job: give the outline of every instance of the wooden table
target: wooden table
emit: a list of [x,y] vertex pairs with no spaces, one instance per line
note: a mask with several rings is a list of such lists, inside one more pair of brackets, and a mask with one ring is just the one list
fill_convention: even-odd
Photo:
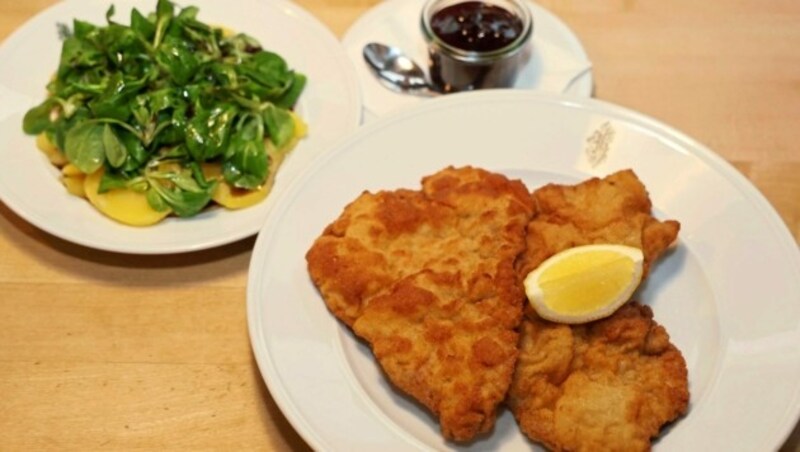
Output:
[[[0,204],[0,450],[145,448],[149,449],[302,450],[308,447],[284,418],[267,391],[252,357],[246,329],[245,290],[252,239],[192,255],[149,257],[119,255],[82,248],[39,231]],[[693,136],[726,158],[759,188],[778,211],[796,239],[800,241],[800,4],[797,0],[701,2],[694,0],[605,0],[597,3],[572,0],[539,0],[574,29],[594,63],[596,96],[651,115]],[[339,35],[377,0],[297,0]],[[0,0],[0,40],[53,0]],[[783,449],[800,451],[800,432],[797,428]]]

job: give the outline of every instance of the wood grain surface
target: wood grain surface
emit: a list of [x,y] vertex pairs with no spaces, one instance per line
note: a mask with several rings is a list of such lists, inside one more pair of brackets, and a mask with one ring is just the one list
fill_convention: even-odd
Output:
[[[187,255],[152,257],[119,255],[84,248],[55,238],[33,227],[0,202],[0,450],[96,450],[100,449],[207,450],[305,450],[309,448],[285,419],[266,389],[252,357],[246,329],[245,291],[252,238],[225,247]],[[731,0],[704,2],[693,0],[605,0],[594,2],[571,0],[539,0],[577,32],[595,66],[596,97],[629,107],[673,125],[711,148],[738,168],[771,202],[796,239],[800,242],[800,2],[796,0]],[[339,36],[377,0],[297,0]],[[0,0],[0,40],[6,37],[53,0]],[[797,428],[782,450],[800,452],[800,432]]]

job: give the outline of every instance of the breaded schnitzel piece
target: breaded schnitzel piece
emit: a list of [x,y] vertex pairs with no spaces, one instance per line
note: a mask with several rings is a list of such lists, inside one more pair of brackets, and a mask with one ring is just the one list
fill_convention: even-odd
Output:
[[662,425],[685,413],[689,398],[686,365],[681,353],[671,344],[664,328],[653,321],[651,308],[632,301],[622,307],[610,317],[587,324],[570,327],[541,320],[534,314],[523,322],[520,355],[509,399],[509,404],[522,430],[531,438],[556,451],[645,451],[650,449],[650,439],[658,434]]
[[307,253],[308,270],[331,312],[367,341],[389,379],[401,390],[411,395],[439,418],[443,435],[450,440],[467,441],[493,428],[497,407],[507,393],[517,356],[518,328],[524,296],[512,265],[525,246],[525,227],[533,214],[532,199],[523,184],[480,169],[451,167],[423,179],[423,191],[400,190],[361,194],[322,234]]
[[[608,318],[584,325],[566,325],[549,322],[539,318],[532,307],[527,306],[521,328],[520,356],[507,401],[525,435],[555,450],[649,450],[651,437],[657,435],[662,425],[676,418],[686,410],[689,398],[686,365],[681,353],[670,343],[666,331],[652,320],[652,310],[637,303],[629,303]],[[598,243],[622,244],[643,249],[645,276],[653,262],[677,237],[679,225],[676,221],[659,222],[651,216],[651,203],[643,185],[632,171],[626,169],[602,179],[593,178],[573,187],[551,184],[534,191],[533,196],[539,211],[528,226],[526,250],[516,264],[520,281],[550,256],[574,246]]]
[[680,226],[677,221],[671,220],[660,222],[651,216],[651,202],[644,186],[632,170],[622,170],[602,179],[593,178],[574,186],[549,184],[533,192],[533,196],[539,211],[528,227],[527,250],[517,264],[518,273],[523,277],[552,255],[575,246],[603,243],[626,245],[642,249],[644,256],[644,276],[648,273],[651,264],[676,239]]

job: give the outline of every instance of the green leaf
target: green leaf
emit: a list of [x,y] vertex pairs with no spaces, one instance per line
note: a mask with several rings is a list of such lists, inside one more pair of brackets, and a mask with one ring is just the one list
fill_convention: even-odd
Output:
[[98,30],[98,27],[88,22],[82,21],[83,20],[73,19],[73,27],[74,31],[72,35],[77,38],[81,40],[86,40],[94,33]]
[[157,4],[156,13],[156,29],[154,37],[153,47],[159,47],[165,35],[166,31],[169,26],[174,14],[174,6],[169,0],[159,0]]
[[192,175],[199,186],[205,190],[209,189],[211,183],[206,179],[201,167],[197,162],[193,161],[188,163],[188,165],[191,171]]
[[264,141],[264,129],[260,118],[252,115],[233,138],[229,147],[231,155],[224,161],[222,166],[224,179],[236,187],[246,189],[255,189],[262,185],[267,178],[269,167],[269,162]]
[[[175,118],[164,117],[163,119],[159,119],[159,122],[154,132],[152,144],[153,149],[160,149],[166,147],[178,148],[183,147],[186,141],[185,126],[185,121],[182,123],[177,122]],[[187,154],[185,149],[181,149],[181,152],[185,157]]]
[[54,99],[47,99],[39,105],[28,110],[23,119],[23,131],[27,134],[35,135],[44,131],[47,127],[51,125],[50,117],[54,104]]
[[171,189],[163,186],[157,181],[151,181],[151,186],[165,203],[180,217],[188,217],[193,216],[200,212],[211,200],[211,190],[205,190],[198,192],[193,192],[176,189]]
[[170,148],[162,148],[159,152],[157,158],[165,160],[172,159],[185,160],[190,157],[185,146],[181,145]]
[[121,130],[117,135],[125,147],[128,157],[122,171],[130,172],[142,167],[147,161],[149,157],[149,154],[139,138],[127,130]]
[[215,62],[207,66],[209,72],[210,72],[209,76],[212,77],[215,82],[222,87],[233,90],[237,88],[238,82],[238,76],[234,65],[217,62]]
[[64,150],[66,146],[65,143],[67,133],[77,125],[89,119],[90,117],[90,112],[87,107],[82,106],[77,108],[73,115],[69,118],[63,117],[59,117],[52,126],[53,133],[55,140],[54,142],[57,148]]
[[203,192],[204,188],[196,181],[190,168],[182,168],[177,171],[154,171],[148,173],[148,177],[152,179],[163,180],[171,182],[178,189],[190,192]]
[[105,56],[91,42],[78,38],[77,35],[66,39],[63,43],[58,72],[58,77],[63,77],[71,71],[76,69],[96,67],[102,64]]
[[195,55],[194,49],[190,48],[185,41],[171,36],[167,36],[155,55],[156,60],[161,67],[172,79],[175,84],[180,85],[185,85],[190,81],[197,71],[200,63]]
[[171,121],[167,110],[173,109],[173,115],[181,111],[185,114],[186,106],[186,101],[180,98],[179,91],[171,87],[165,87],[165,88],[137,95],[130,105],[134,118],[140,129],[145,131],[144,135],[147,137],[145,141],[152,142],[156,129],[162,129],[166,126],[160,123]]
[[173,177],[171,179],[174,184],[179,188],[186,191],[195,192],[200,192],[204,191],[193,177],[190,171],[186,171],[184,172],[178,173]]
[[151,186],[146,193],[146,198],[151,208],[158,212],[163,212],[169,209],[169,206],[155,188]]
[[261,50],[250,57],[237,66],[237,70],[240,74],[249,78],[259,86],[255,87],[251,86],[251,90],[259,93],[259,95],[270,98],[276,98],[283,94],[289,87],[292,82],[293,78],[284,59],[278,55],[272,52]]
[[51,98],[56,101],[61,108],[61,116],[68,118],[72,117],[75,113],[79,107],[83,105],[85,100],[85,95],[81,93],[76,93],[67,99],[63,99],[56,97]]
[[183,8],[179,14],[178,13],[178,18],[183,19],[190,19],[195,20],[199,12],[198,8],[194,6],[188,6]]
[[101,179],[97,192],[100,194],[105,193],[111,190],[127,188],[128,184],[128,180],[120,174],[114,173],[110,171],[105,171]]
[[239,65],[245,60],[250,58],[252,54],[256,53],[262,50],[261,44],[255,39],[243,33],[241,33],[221,39],[219,44],[222,55],[225,62]]
[[110,25],[112,22],[112,18],[115,13],[115,8],[114,4],[111,4],[106,13],[105,18],[106,16],[106,20]]
[[145,177],[140,176],[129,180],[127,184],[127,188],[135,192],[140,193],[145,193],[149,190],[150,186]]
[[65,139],[65,152],[67,159],[85,174],[92,174],[102,166],[105,160],[105,148],[103,140],[104,130],[104,126],[95,122],[84,122],[74,127],[67,132]]
[[206,149],[211,146],[207,143],[208,139],[208,120],[207,122],[208,113],[204,111],[196,115],[186,126],[186,146],[193,159],[198,162],[205,162],[207,153]]
[[108,162],[113,168],[120,168],[125,162],[128,155],[126,147],[120,140],[117,135],[109,124],[105,124],[103,128],[103,143],[105,150],[105,155]]
[[171,1],[165,0],[158,0],[156,8],[156,14],[158,19],[163,19],[161,18],[167,17],[172,18],[174,14],[174,10],[175,6]]
[[72,91],[84,94],[88,96],[99,95],[103,93],[107,89],[108,79],[104,79],[99,83],[86,83],[78,81],[69,81],[69,90],[64,91]]
[[216,40],[216,35],[211,27],[195,20],[188,19],[183,21],[183,33],[199,47],[203,47],[206,52],[210,53],[209,57],[217,57],[219,52],[218,44]]
[[172,108],[182,104],[183,102],[177,95],[174,89],[170,87],[168,87],[149,93],[148,96],[150,105],[152,112],[157,113],[168,108]]
[[293,137],[295,124],[293,119],[288,111],[270,104],[263,112],[263,118],[270,138],[277,148],[282,148]]
[[144,56],[147,52],[146,44],[132,28],[114,23],[113,23],[103,29],[103,33],[99,36],[98,41],[99,46],[104,52],[106,56],[106,61],[113,67],[119,70],[126,76],[132,76],[141,77],[142,68],[145,61]]
[[131,12],[130,27],[135,33],[145,41],[150,42],[155,34],[156,26],[151,22],[134,7]]
[[203,162],[214,158],[222,154],[228,146],[230,129],[236,115],[236,108],[231,105],[224,105],[208,110],[204,110],[196,113],[195,117],[190,120],[186,127],[186,144],[192,158],[198,162]]
[[279,99],[274,102],[276,106],[288,109],[290,109],[294,107],[299,97],[304,89],[307,82],[307,78],[304,74],[296,73],[292,73],[293,80],[290,87]]
[[106,118],[115,119],[124,122],[132,115],[131,101],[143,87],[145,82],[144,80],[126,80],[123,75],[117,73],[110,77],[108,84],[104,92],[89,103],[89,105],[96,118]]

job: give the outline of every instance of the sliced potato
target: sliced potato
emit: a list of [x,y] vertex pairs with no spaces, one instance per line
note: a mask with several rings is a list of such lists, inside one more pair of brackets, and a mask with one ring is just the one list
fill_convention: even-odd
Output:
[[69,193],[75,196],[86,198],[86,194],[84,185],[85,183],[85,178],[84,174],[79,176],[68,176],[62,177],[61,181]]
[[267,184],[263,185],[256,190],[244,190],[234,187],[224,180],[222,176],[221,163],[215,162],[213,163],[203,163],[202,168],[205,177],[210,180],[217,180],[217,185],[212,195],[212,200],[226,208],[231,209],[239,209],[248,207],[256,204],[263,200],[269,192],[269,188]]
[[66,177],[85,177],[84,173],[74,165],[69,163],[64,166],[61,170],[62,175]]
[[290,110],[290,114],[294,120],[295,126],[293,139],[287,147],[289,151],[296,143],[300,139],[306,136],[308,132],[308,126],[306,122],[296,114]]
[[227,27],[223,26],[214,26],[214,28],[219,28],[222,32],[222,37],[225,38],[229,38],[237,34],[236,33],[235,31]]
[[40,133],[36,139],[36,147],[41,150],[52,164],[58,167],[61,167],[69,163],[65,156],[49,139],[45,133]]
[[212,195],[212,199],[219,204],[229,209],[242,209],[257,204],[265,198],[269,192],[271,188],[264,185],[255,190],[245,190],[234,187],[224,181],[220,181]]
[[84,190],[89,202],[105,215],[121,223],[134,226],[148,226],[159,222],[169,215],[170,210],[159,212],[150,207],[145,194],[126,189],[115,189],[101,194],[97,192],[104,172],[102,168],[94,173],[85,177]]

